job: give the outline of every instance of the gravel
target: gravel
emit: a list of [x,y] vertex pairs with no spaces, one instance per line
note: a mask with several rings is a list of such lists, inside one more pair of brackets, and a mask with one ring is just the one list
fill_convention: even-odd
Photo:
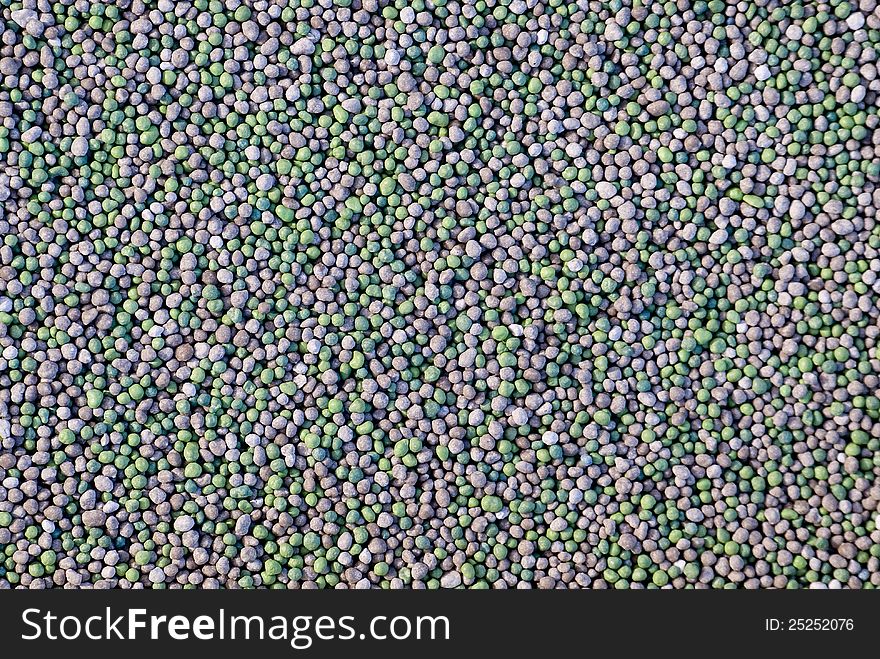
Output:
[[879,14],[876,0],[824,3],[625,2],[272,2],[25,2],[0,9],[0,588],[873,588],[880,585],[880,354],[880,215]]

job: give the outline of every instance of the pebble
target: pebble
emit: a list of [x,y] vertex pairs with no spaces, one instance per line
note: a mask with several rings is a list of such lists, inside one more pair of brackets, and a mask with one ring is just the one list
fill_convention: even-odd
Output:
[[290,48],[290,53],[295,56],[310,55],[315,52],[315,45],[313,40],[307,37],[299,39],[292,44]]
[[601,199],[611,199],[617,194],[617,190],[613,183],[602,181],[596,184],[596,190],[599,195]]
[[257,189],[264,192],[271,190],[275,183],[275,179],[273,175],[267,174],[262,174],[257,177],[256,182]]
[[76,157],[82,157],[88,155],[88,141],[85,137],[79,136],[73,140],[71,148],[71,154]]
[[440,584],[443,588],[450,589],[456,588],[461,585],[462,581],[461,574],[457,572],[453,571],[444,574],[440,580]]

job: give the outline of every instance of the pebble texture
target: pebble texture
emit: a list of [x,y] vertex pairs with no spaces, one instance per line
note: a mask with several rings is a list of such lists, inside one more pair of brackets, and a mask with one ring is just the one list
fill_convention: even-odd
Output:
[[657,588],[872,588],[880,585],[880,354],[880,131],[878,125],[880,14],[876,0],[786,1],[266,0],[5,0],[0,12],[0,587],[38,588]]

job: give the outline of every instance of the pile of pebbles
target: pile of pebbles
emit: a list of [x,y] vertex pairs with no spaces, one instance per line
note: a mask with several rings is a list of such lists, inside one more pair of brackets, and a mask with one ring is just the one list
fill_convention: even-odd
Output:
[[872,588],[880,585],[880,353],[880,117],[880,10],[876,1],[302,0],[12,0],[0,15],[0,588]]

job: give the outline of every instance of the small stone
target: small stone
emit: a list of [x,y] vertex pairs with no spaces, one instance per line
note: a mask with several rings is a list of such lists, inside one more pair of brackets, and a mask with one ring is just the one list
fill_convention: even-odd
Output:
[[655,101],[649,104],[646,109],[650,115],[657,117],[664,115],[668,112],[670,108],[669,104],[666,100],[660,99],[662,100]]
[[522,426],[527,424],[529,420],[529,415],[528,411],[523,408],[515,408],[511,414],[510,418],[511,422],[514,426]]
[[615,186],[611,183],[606,181],[602,181],[598,183],[597,182],[596,187],[597,193],[599,194],[600,198],[608,200],[613,198],[617,194],[617,190]]
[[291,54],[295,56],[309,55],[315,52],[315,44],[313,40],[307,36],[298,40],[291,45],[290,50]]
[[442,588],[451,589],[458,587],[462,582],[462,578],[460,573],[455,571],[448,572],[443,575],[440,582]]
[[107,518],[106,514],[100,510],[87,510],[82,513],[82,520],[84,525],[90,528],[102,527],[104,524]]
[[23,143],[27,144],[31,144],[39,141],[42,135],[42,128],[38,126],[33,126],[21,134],[21,139]]
[[258,176],[256,180],[256,185],[258,190],[264,192],[271,190],[275,184],[275,178],[270,174],[265,174],[265,173]]
[[82,157],[88,155],[89,146],[88,141],[85,137],[79,136],[73,140],[71,147],[71,154],[76,157]]

